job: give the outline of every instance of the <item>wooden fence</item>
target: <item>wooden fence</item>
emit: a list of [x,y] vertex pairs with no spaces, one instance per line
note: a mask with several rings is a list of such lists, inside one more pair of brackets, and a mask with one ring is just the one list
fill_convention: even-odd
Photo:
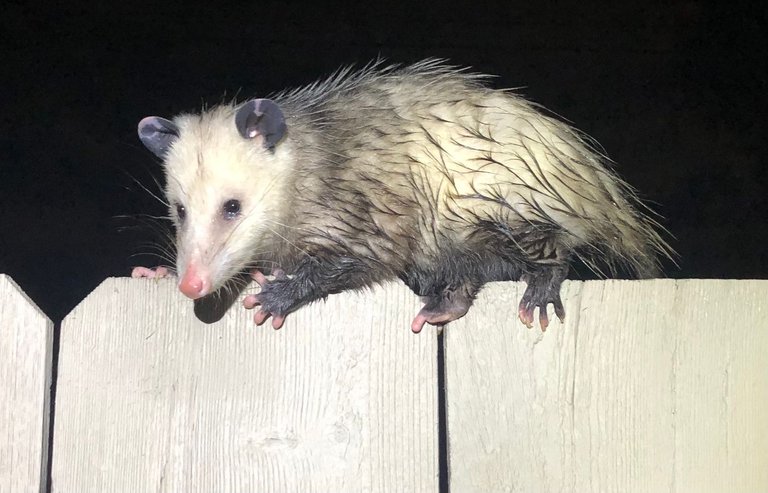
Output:
[[[441,489],[456,492],[768,492],[768,281],[675,280],[567,282],[564,286],[566,324],[553,322],[546,333],[525,329],[516,319],[516,306],[525,285],[516,282],[488,285],[466,317],[446,328],[442,340],[444,365],[438,366],[438,337],[431,327],[414,336],[408,326],[421,303],[406,287],[394,283],[365,293],[341,293],[290,316],[282,331],[252,325],[250,313],[236,305],[211,324],[204,305],[195,308],[176,291],[172,280],[107,279],[61,323],[54,402],[49,405],[53,353],[51,324],[8,277],[0,276],[0,492],[51,491],[58,492],[437,492],[441,490],[440,459],[443,453],[448,472]],[[439,423],[446,418],[446,447],[440,447]],[[52,432],[52,461],[47,452]],[[444,396],[437,385],[444,380]]]

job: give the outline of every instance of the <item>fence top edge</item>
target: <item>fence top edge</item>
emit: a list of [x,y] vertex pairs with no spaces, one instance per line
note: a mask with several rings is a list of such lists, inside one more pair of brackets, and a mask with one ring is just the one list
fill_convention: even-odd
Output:
[[[692,283],[713,284],[755,283],[759,285],[764,283],[768,285],[768,279],[753,278],[749,279],[729,279],[695,278],[677,279],[663,278],[641,280],[631,279],[577,280],[566,280],[564,285],[593,284],[603,283],[607,284],[616,283],[664,283],[673,286]],[[148,287],[150,283],[176,283],[173,278],[151,280],[145,279],[133,279],[129,277],[122,277],[117,276],[106,278],[79,301],[61,320],[65,320],[85,302],[90,298],[103,289],[114,288],[115,284],[132,283],[144,283]],[[0,273],[0,287],[4,281],[21,295],[25,301],[44,317],[48,324],[53,325],[51,319],[40,308],[9,275]],[[487,283],[483,291],[498,289],[502,287],[520,283],[513,281]],[[399,281],[393,281],[392,284],[399,284]],[[382,285],[387,286],[389,282]]]
[[[0,273],[0,291],[13,292],[17,296],[25,301],[27,305],[31,307],[35,311],[37,315],[41,316],[44,320],[48,329],[52,329],[53,325],[52,321],[48,316],[22,288],[15,281],[10,275]],[[3,289],[3,285],[9,286],[7,289]]]
[[[659,284],[673,290],[678,285],[692,284],[713,285],[752,283],[768,285],[768,279],[685,279],[655,278],[653,279],[615,279],[593,280],[565,280],[564,286],[611,284],[615,285],[622,284]],[[76,305],[64,319],[65,319],[85,301],[105,289],[113,289],[117,286],[136,286],[141,285],[146,288],[162,286],[163,289],[168,289],[179,295],[179,300],[190,301],[175,291],[176,278],[148,279],[135,279],[128,277],[108,277],[98,285]],[[503,281],[487,283],[482,291],[492,291],[525,284],[521,281]],[[376,288],[386,288],[396,285],[406,289],[400,281],[391,281],[380,285]],[[246,288],[244,292],[253,292],[256,284],[253,283]],[[342,292],[331,296],[344,296],[346,292]]]

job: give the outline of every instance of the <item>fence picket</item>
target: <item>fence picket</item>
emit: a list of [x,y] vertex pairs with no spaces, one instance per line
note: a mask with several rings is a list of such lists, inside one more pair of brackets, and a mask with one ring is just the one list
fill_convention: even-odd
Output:
[[49,403],[52,361],[53,324],[26,296],[8,276],[0,275],[0,492],[44,492],[48,476]]
[[612,492],[748,492],[768,490],[768,281],[651,280],[647,281],[566,282],[564,301],[567,315],[565,325],[554,322],[546,333],[522,329],[513,314],[524,285],[510,283],[493,286],[482,293],[471,312],[446,331],[445,345],[447,409],[451,490],[463,492]]
[[234,306],[219,323],[205,324],[194,316],[191,303],[178,294],[172,281],[108,279],[64,320],[61,331],[52,477],[54,491],[102,492],[137,491],[337,491],[438,491],[436,337],[427,333],[417,336],[409,332],[410,321],[420,303],[404,286],[395,285],[365,293],[344,293],[290,315],[282,330],[252,326],[251,313]]

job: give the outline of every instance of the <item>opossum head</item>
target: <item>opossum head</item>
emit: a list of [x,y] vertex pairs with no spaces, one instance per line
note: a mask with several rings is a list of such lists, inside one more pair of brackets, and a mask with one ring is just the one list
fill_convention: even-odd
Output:
[[166,196],[172,218],[176,226],[177,266],[180,290],[188,297],[196,299],[216,291],[239,272],[250,266],[264,247],[261,240],[278,223],[288,169],[284,166],[286,150],[277,148],[286,130],[285,118],[279,107],[271,100],[257,99],[238,106],[220,106],[196,115],[180,115],[172,121],[157,117],[145,117],[138,125],[139,137],[146,147],[163,160],[166,179]]

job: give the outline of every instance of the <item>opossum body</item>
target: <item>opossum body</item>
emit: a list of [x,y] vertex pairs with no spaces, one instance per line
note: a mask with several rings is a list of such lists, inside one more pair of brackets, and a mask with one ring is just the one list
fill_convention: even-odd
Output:
[[[572,257],[578,257],[596,270],[622,265],[643,276],[655,273],[658,253],[668,255],[669,249],[656,231],[656,223],[640,212],[642,206],[633,191],[612,172],[606,159],[575,129],[538,111],[532,104],[509,91],[487,88],[484,77],[431,60],[403,68],[372,65],[359,71],[341,70],[327,80],[268,98],[218,106],[196,114],[182,114],[171,121],[151,116],[139,123],[139,135],[144,144],[165,162],[166,194],[177,233],[177,263],[180,290],[193,300],[214,292],[239,272],[250,270],[263,289],[245,300],[246,308],[261,306],[254,318],[259,325],[271,316],[277,329],[287,315],[308,303],[348,289],[360,289],[398,277],[427,302],[412,323],[416,333],[427,323],[440,325],[464,316],[485,282],[524,279],[528,285],[518,309],[519,318],[530,327],[537,307],[542,330],[549,324],[546,307],[551,302],[559,319],[565,315],[559,292]],[[261,272],[273,268],[274,280],[268,281]]]

